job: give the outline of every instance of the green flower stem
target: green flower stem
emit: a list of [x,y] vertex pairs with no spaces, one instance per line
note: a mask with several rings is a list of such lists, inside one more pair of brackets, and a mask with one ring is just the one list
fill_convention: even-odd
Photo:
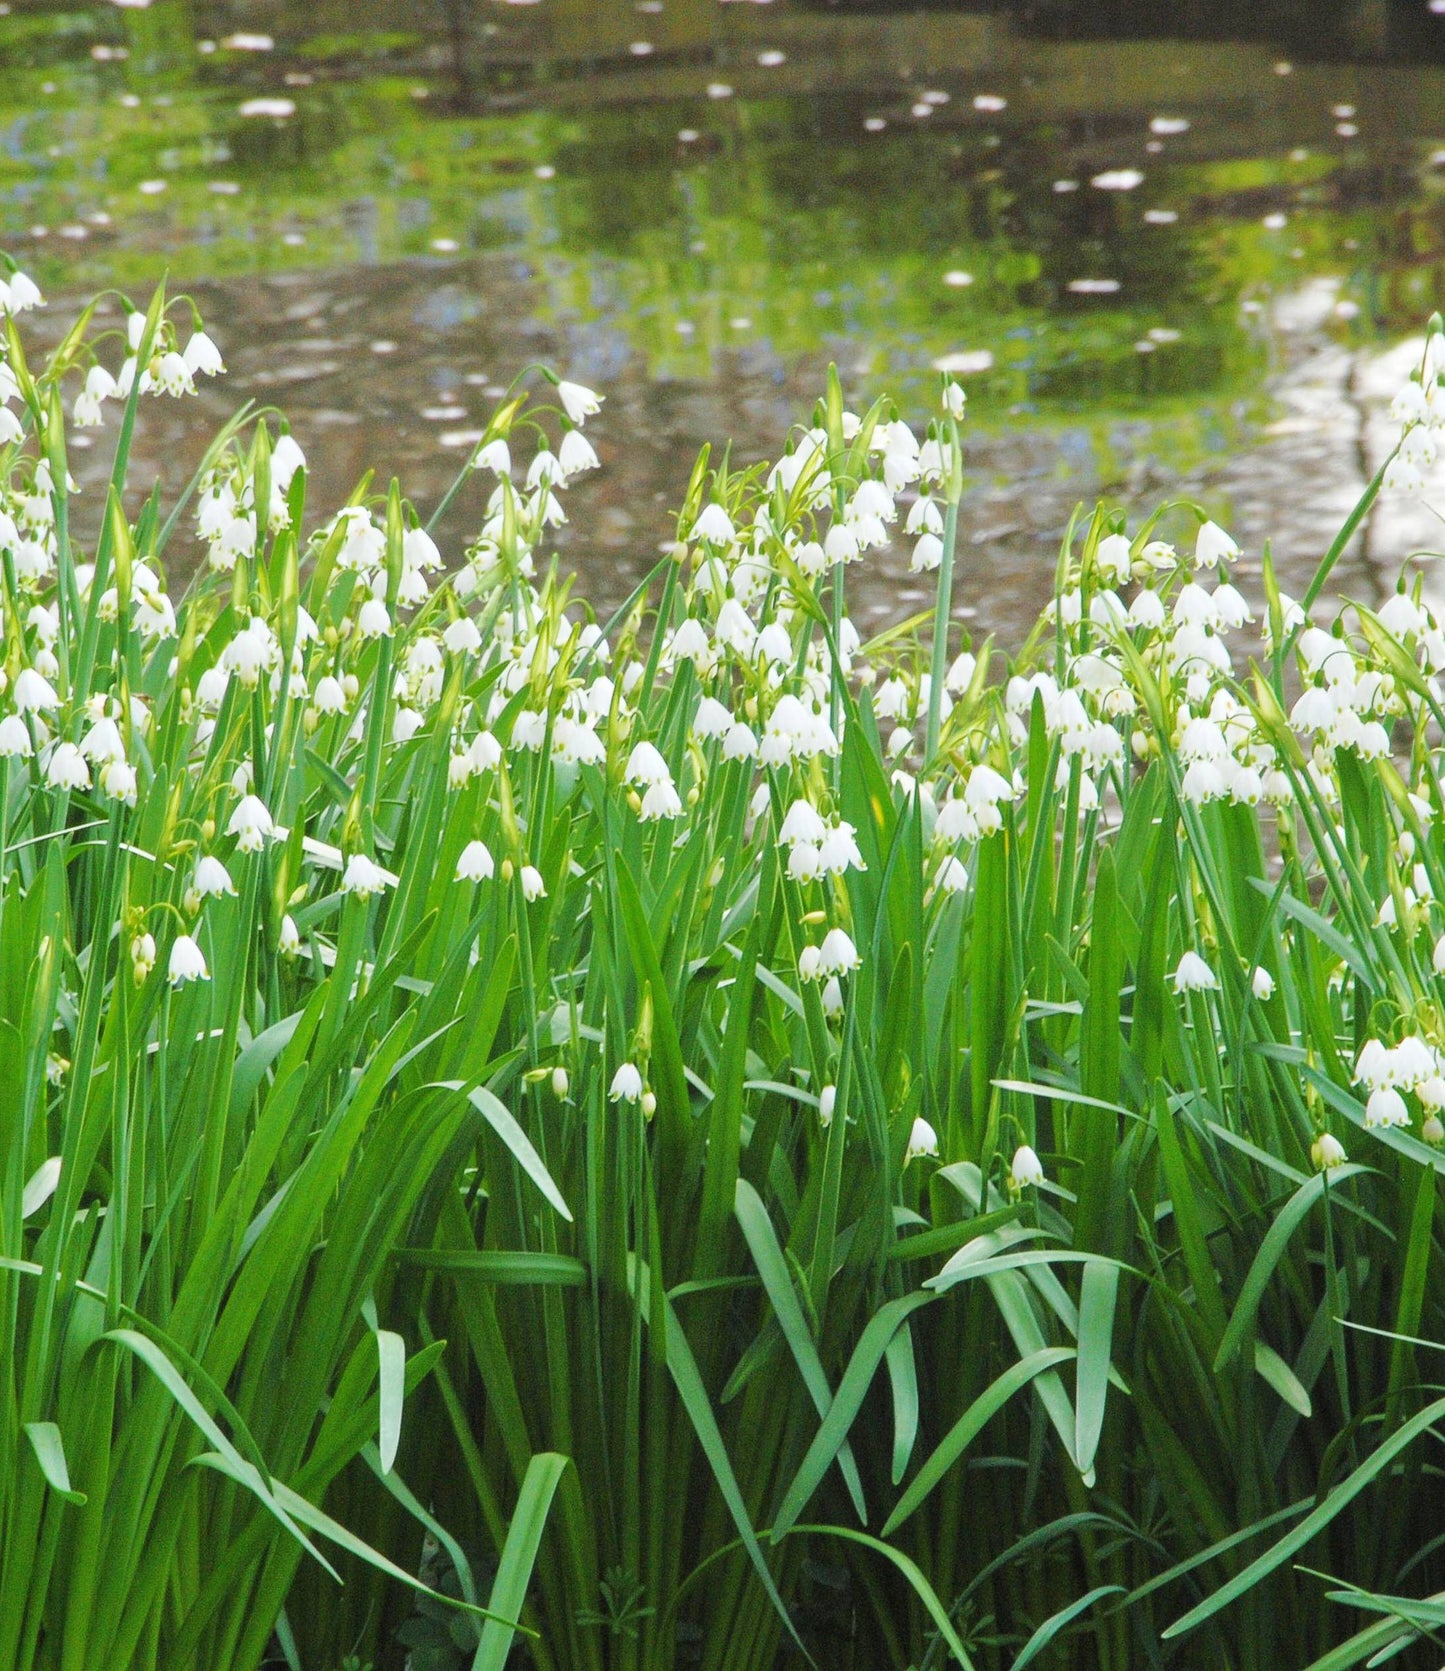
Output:
[[953,578],[959,506],[957,499],[951,499],[946,509],[943,542],[934,615],[930,694],[924,756],[926,765],[932,763],[937,755],[940,732],[942,697],[947,667],[949,630],[951,623]]

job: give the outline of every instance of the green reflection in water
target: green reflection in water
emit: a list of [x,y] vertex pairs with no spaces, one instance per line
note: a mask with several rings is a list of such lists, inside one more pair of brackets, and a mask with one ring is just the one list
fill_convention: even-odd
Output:
[[[674,0],[659,15],[552,0],[538,6],[248,5],[247,38],[235,36],[237,9],[159,0],[148,7],[38,5],[0,19],[0,240],[52,289],[146,285],[168,268],[177,282],[493,250],[523,258],[538,282],[538,317],[619,330],[656,378],[710,380],[761,344],[775,360],[836,353],[861,385],[902,384],[957,355],[983,422],[1091,424],[1105,454],[1115,421],[1147,417],[1152,445],[1179,467],[1230,444],[1256,418],[1274,347],[1247,307],[1317,276],[1339,277],[1345,306],[1333,329],[1356,337],[1409,330],[1442,297],[1442,183],[1432,155],[1445,106],[1445,76],[1428,66],[1278,68],[1270,48],[1127,41],[1054,45],[1013,36],[1005,19],[946,15],[882,21]],[[975,108],[981,78],[1008,90],[1005,110]],[[774,82],[759,67],[761,42],[785,41]],[[897,74],[898,54],[917,54],[912,76]],[[726,74],[739,96],[707,97]],[[630,51],[645,30],[653,53]]]

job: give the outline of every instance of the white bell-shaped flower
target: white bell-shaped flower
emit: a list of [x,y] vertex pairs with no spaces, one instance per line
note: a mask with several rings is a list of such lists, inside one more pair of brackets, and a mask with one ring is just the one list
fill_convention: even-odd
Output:
[[489,850],[482,841],[475,839],[467,844],[458,859],[455,874],[456,881],[475,883],[492,878],[495,871],[494,860]]
[[192,937],[183,934],[176,937],[171,949],[168,967],[168,978],[172,987],[179,987],[193,981],[209,979],[209,975],[205,960],[200,947]]
[[1174,989],[1178,993],[1211,990],[1218,990],[1218,979],[1203,958],[1193,951],[1186,951],[1181,958],[1173,974]]

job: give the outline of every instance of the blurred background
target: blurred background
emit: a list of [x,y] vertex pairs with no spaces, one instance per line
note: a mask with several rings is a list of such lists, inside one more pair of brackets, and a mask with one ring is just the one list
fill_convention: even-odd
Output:
[[[1167,495],[1197,496],[1245,542],[1247,582],[1265,538],[1299,587],[1390,442],[1385,410],[1445,289],[1445,0],[1067,0],[922,6],[791,0],[0,0],[0,245],[40,280],[52,304],[34,330],[54,338],[72,301],[109,286],[142,302],[158,278],[195,296],[231,370],[196,402],[146,404],[140,459],[176,486],[216,420],[247,396],[283,407],[309,456],[321,501],[338,504],[365,467],[398,475],[423,512],[439,498],[511,378],[536,359],[607,394],[589,429],[605,469],[571,491],[557,549],[599,606],[618,599],[657,558],[699,444],[732,440],[735,463],[775,456],[836,359],[855,405],[886,389],[919,421],[946,367],[969,389],[968,489],[961,527],[959,614],[1016,644],[1050,591],[1059,535],[1076,500],[1110,494],[1147,509]],[[1341,571],[1341,589],[1371,599],[1412,546],[1441,544],[1432,513],[1398,501],[1380,506]],[[901,539],[860,578],[859,623],[875,626],[927,606]],[[89,431],[75,465],[91,510],[109,462],[110,431]],[[482,483],[461,496],[445,530],[453,557],[480,515]]]

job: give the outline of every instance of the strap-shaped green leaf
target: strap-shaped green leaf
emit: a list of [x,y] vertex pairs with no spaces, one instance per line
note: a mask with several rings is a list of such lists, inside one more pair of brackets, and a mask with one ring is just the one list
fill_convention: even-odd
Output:
[[1260,1245],[1246,1277],[1215,1358],[1215,1370],[1223,1370],[1234,1360],[1254,1324],[1263,1296],[1293,1234],[1328,1187],[1335,1187],[1366,1169],[1356,1165],[1344,1165],[1327,1174],[1321,1172],[1311,1176],[1276,1214]]
[[379,1429],[378,1448],[383,1472],[391,1472],[400,1442],[405,1390],[406,1348],[402,1336],[393,1331],[378,1328],[375,1332],[379,1363]]
[[[782,1331],[819,1416],[826,1418],[835,1401],[796,1292],[789,1269],[765,1206],[752,1185],[740,1177],[735,1188],[735,1213]],[[859,1519],[866,1525],[867,1515],[861,1480],[843,1429],[833,1447]]]
[[[875,1376],[879,1364],[911,1314],[934,1299],[930,1293],[917,1293],[887,1303],[870,1319],[861,1336],[818,1431],[788,1489],[774,1522],[774,1538],[786,1535],[818,1487],[832,1459],[841,1450]],[[917,1387],[914,1378],[912,1410],[904,1412],[900,1431],[907,1435],[909,1450],[917,1422]]]
[[60,1430],[56,1424],[46,1421],[32,1421],[24,1424],[25,1431],[47,1482],[54,1491],[67,1502],[79,1506],[87,1502],[86,1494],[72,1488]]
[[471,1671],[503,1671],[517,1627],[501,1621],[519,1617],[525,1604],[526,1593],[555,1492],[569,1461],[566,1457],[551,1452],[534,1455],[529,1462],[501,1556],[490,1599],[492,1613],[483,1629]]
[[1324,1501],[1289,1533],[1237,1575],[1163,1631],[1166,1641],[1186,1634],[1236,1600],[1292,1556],[1341,1513],[1346,1506],[1391,1464],[1395,1457],[1445,1414],[1445,1399],[1438,1399],[1425,1407],[1388,1438],[1363,1464],[1324,1497]]
[[1081,1475],[1090,1475],[1103,1426],[1112,1353],[1113,1325],[1120,1267],[1100,1260],[1085,1266],[1079,1312],[1078,1341],[1079,1356],[1076,1379],[1076,1458]]
[[1074,1348],[1052,1347],[1030,1355],[1003,1372],[972,1403],[929,1457],[901,1498],[882,1530],[882,1537],[887,1538],[912,1515],[990,1419],[1005,1406],[1011,1397],[1039,1376],[1051,1371],[1076,1356]]

